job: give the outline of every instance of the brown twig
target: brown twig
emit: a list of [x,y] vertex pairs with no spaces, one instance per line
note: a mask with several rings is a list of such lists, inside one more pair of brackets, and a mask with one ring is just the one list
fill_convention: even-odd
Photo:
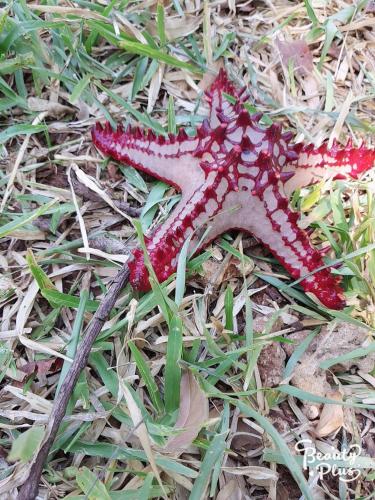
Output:
[[87,364],[92,345],[100,332],[112,309],[121,291],[127,283],[129,279],[129,270],[126,263],[119,271],[114,280],[104,299],[95,313],[78,350],[54,403],[48,422],[43,442],[31,467],[28,477],[20,488],[18,496],[18,500],[34,500],[38,494],[39,484],[44,465],[48,457],[49,451],[56,437],[59,428],[65,414],[67,405],[72,394],[79,375]]

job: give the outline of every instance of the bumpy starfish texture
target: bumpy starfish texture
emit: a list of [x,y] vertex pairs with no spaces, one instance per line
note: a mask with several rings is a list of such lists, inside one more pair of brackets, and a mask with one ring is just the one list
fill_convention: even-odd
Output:
[[[98,123],[92,131],[93,142],[105,154],[145,172],[176,187],[182,194],[181,200],[165,222],[146,238],[146,247],[157,278],[162,281],[176,270],[178,257],[184,241],[190,236],[190,250],[198,251],[222,233],[232,229],[238,229],[252,233],[276,256],[295,280],[301,278],[324,265],[320,252],[312,247],[306,233],[297,226],[299,215],[290,209],[286,194],[299,187],[307,185],[325,176],[356,176],[374,165],[375,155],[373,150],[348,146],[340,150],[336,144],[332,149],[290,144],[293,134],[289,132],[283,133],[278,123],[266,128],[259,125],[260,114],[250,115],[244,107],[244,90],[238,91],[228,79],[224,70],[219,75],[206,95],[210,108],[209,119],[204,121],[193,138],[182,130],[176,135],[156,137],[152,131],[144,132],[140,128],[123,130],[120,126],[114,132],[108,123],[103,127]],[[341,309],[345,304],[338,279],[325,268],[301,280],[302,287],[328,308]],[[146,291],[150,286],[142,250],[138,247],[133,253],[133,258],[129,263],[131,284],[135,289]]]

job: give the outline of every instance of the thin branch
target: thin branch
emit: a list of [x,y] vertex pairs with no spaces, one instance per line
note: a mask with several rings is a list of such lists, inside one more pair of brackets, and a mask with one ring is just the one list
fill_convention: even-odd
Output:
[[18,496],[18,500],[34,500],[38,494],[39,484],[44,465],[47,460],[50,449],[53,444],[66,411],[67,406],[74,389],[75,385],[80,374],[87,364],[92,345],[100,332],[112,309],[121,291],[128,282],[129,278],[129,269],[125,263],[116,276],[111,286],[93,317],[91,322],[88,327],[85,335],[79,346],[78,350],[54,403],[48,422],[43,442],[31,467],[28,477],[20,488]]

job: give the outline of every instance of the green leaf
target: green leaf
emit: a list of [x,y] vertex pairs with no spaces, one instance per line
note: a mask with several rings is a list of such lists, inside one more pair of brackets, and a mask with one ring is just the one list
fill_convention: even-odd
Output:
[[159,181],[155,183],[151,190],[147,200],[142,210],[141,214],[140,219],[142,226],[142,230],[145,231],[149,228],[152,222],[156,212],[158,208],[159,203],[163,200],[165,192],[167,191],[168,187],[164,182]]
[[165,402],[166,410],[169,414],[173,414],[179,407],[180,397],[181,369],[179,363],[182,352],[182,330],[183,326],[182,321],[179,317],[175,316],[171,318],[167,347],[165,374]]
[[325,32],[325,39],[323,47],[321,51],[321,54],[318,66],[318,69],[321,70],[323,66],[326,57],[334,39],[337,35],[341,35],[334,22],[332,19],[328,19],[326,23],[324,28]]
[[[67,345],[66,354],[70,359],[74,359],[76,354],[78,344],[84,318],[84,313],[86,309],[86,305],[88,300],[89,294],[88,290],[83,290],[80,295],[79,304],[76,316],[74,322],[71,334],[70,339]],[[63,366],[61,370],[58,385],[56,391],[56,396],[60,390],[62,384],[71,365],[71,361],[65,360]]]
[[166,45],[167,37],[166,39],[165,26],[165,16],[164,7],[162,3],[158,1],[157,8],[157,29],[160,42],[160,43],[162,47]]
[[111,498],[106,487],[91,470],[86,467],[81,467],[76,475],[76,481],[79,486],[85,494],[89,500],[111,500]]
[[[135,109],[131,104],[115,93],[105,87],[100,81],[96,80],[94,84],[109,96],[129,113],[133,115],[138,121],[146,127],[150,128],[160,135],[165,135],[165,130],[160,124],[160,123],[150,118],[150,116]],[[105,109],[103,107],[103,112]],[[96,102],[99,103],[99,101]]]
[[[40,291],[44,297],[49,301],[52,307],[60,307],[79,308],[80,304],[80,298],[69,294],[63,293],[57,290],[44,289]],[[86,306],[86,310],[92,312],[96,311],[99,305],[98,301],[91,300],[87,300]]]
[[16,124],[18,125],[13,125],[0,132],[0,144],[4,143],[9,139],[15,136],[22,135],[33,134],[45,131],[47,131],[46,125],[41,124],[37,125],[25,124]]
[[26,261],[32,274],[38,285],[41,290],[47,289],[56,290],[56,288],[45,272],[43,270],[38,264],[33,253],[31,248],[28,248],[26,256]]
[[23,462],[30,460],[35,454],[39,447],[42,441],[45,431],[44,427],[40,426],[34,426],[29,429],[18,436],[12,443],[11,451],[8,456],[8,461],[15,461],[20,460]]
[[185,291],[186,273],[186,266],[188,257],[188,253],[189,247],[193,233],[188,236],[183,245],[180,253],[178,257],[176,279],[175,302],[179,308],[181,304],[184,296]]
[[184,69],[196,74],[203,74],[202,69],[201,69],[194,65],[180,60],[170,55],[165,53],[160,50],[153,48],[148,45],[133,41],[122,40],[117,43],[123,49],[132,54],[137,54],[141,56],[146,56],[158,60],[167,64],[173,67]]
[[174,104],[174,100],[172,95],[169,96],[168,105],[168,132],[171,133],[176,134],[177,130],[176,123],[175,111]]
[[136,169],[130,166],[125,167],[121,165],[119,165],[119,167],[122,173],[125,177],[129,183],[144,193],[148,193],[149,191],[147,186],[145,182],[142,177]]
[[69,102],[74,105],[79,99],[81,95],[90,82],[91,77],[89,76],[91,75],[85,75],[76,85],[73,89],[71,94],[69,98]]
[[350,352],[334,358],[327,359],[319,364],[319,367],[326,370],[332,366],[360,357],[364,357],[374,352],[375,350],[375,341],[372,341],[368,346],[355,349]]
[[[72,445],[70,450],[73,454],[75,452],[90,456],[106,458],[112,460],[139,460],[147,463],[148,461],[146,453],[142,450],[106,443],[87,443],[82,441],[78,441]],[[191,478],[197,477],[198,472],[173,459],[162,456],[155,453],[155,461],[158,466],[166,470]]]
[[309,0],[304,0],[305,6],[310,20],[313,24],[314,25],[318,25],[319,23],[318,19],[312,6]]
[[371,410],[375,410],[375,404],[370,404],[358,403],[351,401],[346,401],[334,400],[324,397],[313,394],[302,390],[296,387],[289,385],[282,385],[277,387],[276,389],[285,394],[295,397],[300,400],[318,403],[338,405],[360,408],[366,408]]
[[133,101],[138,92],[144,87],[144,82],[145,74],[149,61],[147,57],[143,57],[138,61],[133,78],[133,81],[131,95],[131,100]]
[[[215,492],[221,471],[225,449],[225,447],[214,465],[212,474],[210,492],[210,498],[215,498]],[[221,421],[218,430],[217,434],[227,434],[229,430],[230,412],[230,407],[228,403],[224,401],[224,406],[221,415]]]
[[133,224],[136,230],[139,242],[142,249],[143,250],[144,262],[149,274],[149,281],[151,285],[154,297],[161,310],[168,325],[170,324],[170,318],[173,311],[177,312],[177,307],[174,302],[169,299],[165,291],[158,281],[157,277],[152,266],[148,253],[144,239],[143,231],[141,225],[140,221],[136,220],[132,220]]
[[233,298],[233,293],[232,289],[229,285],[226,290],[224,301],[225,317],[225,329],[228,330],[233,331],[234,326],[233,317],[233,309],[234,305]]
[[306,337],[296,348],[290,357],[285,368],[283,378],[286,378],[292,375],[294,368],[309,346],[312,341],[319,332],[321,328],[316,328],[308,335]]
[[319,201],[321,194],[321,183],[317,183],[319,184],[314,185],[309,194],[302,199],[301,208],[302,211],[308,211],[313,205]]
[[188,500],[200,500],[207,497],[205,493],[212,473],[216,463],[220,461],[226,449],[226,443],[227,431],[225,431],[214,435],[214,436],[206,452],[199,469],[199,476],[195,481]]
[[102,352],[92,352],[90,355],[90,364],[97,372],[104,383],[105,386],[113,396],[113,397],[117,398],[118,394],[119,384],[116,372],[114,369],[111,369],[103,355]]
[[18,69],[27,68],[35,63],[35,59],[32,53],[26,54],[20,54],[13,58],[4,60],[0,62],[0,74],[10,74],[15,73]]
[[[337,470],[341,468],[343,469],[348,468],[348,464],[350,461],[350,467],[358,469],[371,469],[375,468],[375,461],[373,458],[364,456],[354,456],[349,460],[348,455],[345,459],[343,454],[337,454],[338,458],[330,458],[326,457],[320,458],[318,452],[315,456],[309,456],[308,463],[310,469],[315,469],[320,465],[336,466]],[[288,465],[281,453],[275,450],[265,448],[263,454],[263,458],[265,461],[274,462],[279,464]],[[304,463],[304,459],[303,455],[296,455],[295,457],[298,463],[302,466]],[[369,480],[368,475],[365,480]]]
[[150,369],[133,341],[129,341],[128,345],[131,351],[135,362],[140,373],[141,377],[147,388],[150,398],[158,412],[161,413],[164,411],[164,405],[161,398],[159,389],[152,374]]
[[0,229],[0,238],[2,238],[21,228],[31,222],[35,219],[39,217],[49,210],[58,200],[52,200],[52,201],[40,207],[34,211],[21,216],[17,217],[12,221],[4,225]]
[[238,407],[242,414],[255,420],[273,440],[286,462],[288,468],[304,496],[306,500],[313,500],[310,488],[304,476],[304,474],[300,466],[291,452],[286,442],[275,428],[269,421],[268,419],[243,402],[229,398],[232,404]]

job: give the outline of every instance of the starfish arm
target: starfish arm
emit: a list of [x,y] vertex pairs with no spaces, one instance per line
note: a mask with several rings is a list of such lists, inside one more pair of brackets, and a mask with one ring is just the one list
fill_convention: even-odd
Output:
[[[188,235],[192,233],[189,229],[179,233],[178,239],[169,238],[165,239],[159,239],[158,233],[166,230],[161,226],[146,243],[147,252],[158,281],[162,282],[177,270],[177,265],[179,256],[182,246]],[[213,221],[208,222],[203,233],[203,240],[199,237],[202,232],[204,227],[192,235],[189,246],[189,255],[192,256],[198,253],[206,247],[219,236],[233,228],[231,222],[218,217]],[[144,257],[142,249],[136,248],[133,252],[133,260],[129,261],[130,277],[130,283],[135,290],[146,291],[150,290],[149,274],[144,262]]]
[[322,179],[333,178],[331,179],[348,177],[356,179],[362,174],[375,166],[375,150],[362,145],[357,148],[353,148],[350,140],[345,148],[341,148],[335,143],[331,149],[325,144],[317,148],[311,145],[303,146],[296,145],[295,148],[298,153],[298,158],[293,162],[285,165],[283,172],[286,180],[284,184],[284,189],[285,193],[289,198],[294,190],[310,185]]
[[[241,111],[244,100],[246,100],[247,96],[243,95],[245,89],[238,90],[228,78],[227,74],[224,69],[221,69],[218,75],[209,89],[206,93],[206,100],[208,101],[210,110],[209,113],[209,123],[211,128],[215,128],[222,123],[224,116],[226,120],[232,120]],[[233,103],[224,94],[226,94],[230,96],[237,102]]]
[[[159,282],[163,282],[176,270],[179,253],[184,242],[193,232],[193,221],[189,215],[190,207],[187,211],[189,204],[189,196],[183,193],[182,198],[164,223],[159,226],[153,233],[145,238],[147,253],[154,271]],[[133,260],[129,261],[130,277],[130,282],[134,289],[142,291],[147,291],[150,289],[149,274],[145,265],[143,252],[141,248],[136,248],[133,252]]]
[[[263,243],[283,265],[294,279],[298,279],[312,272],[324,265],[320,252],[313,248],[310,243],[306,232],[300,229],[297,224],[298,215],[289,209],[287,199],[280,194],[277,183],[268,185],[260,197],[256,196],[250,197],[241,193],[242,208],[232,222],[233,225],[251,233]],[[341,309],[345,306],[342,291],[339,285],[339,278],[333,276],[327,268],[301,280],[301,284],[306,292],[313,294],[319,302],[331,309]]]
[[[167,219],[146,241],[147,252],[157,278],[161,282],[168,278],[172,273],[176,271],[179,254],[186,239],[190,237],[189,254],[197,253],[219,235],[233,228],[232,214],[236,207],[225,205],[228,182],[217,172],[212,172],[206,177],[202,177],[202,182],[199,187],[190,191],[183,191],[182,199]],[[143,250],[137,249],[133,252],[134,258],[129,264],[130,272],[130,281],[134,289],[146,291],[150,288],[148,272],[144,263]]]
[[161,136],[157,137],[151,130],[144,134],[140,128],[123,131],[121,127],[114,132],[108,123],[103,127],[97,123],[92,131],[93,142],[99,150],[122,163],[133,166],[137,169],[145,172],[156,178],[174,186],[181,190],[190,179],[200,175],[199,161],[194,157],[194,153],[199,143],[199,137],[188,137],[183,130],[177,135],[171,135],[167,138]]

